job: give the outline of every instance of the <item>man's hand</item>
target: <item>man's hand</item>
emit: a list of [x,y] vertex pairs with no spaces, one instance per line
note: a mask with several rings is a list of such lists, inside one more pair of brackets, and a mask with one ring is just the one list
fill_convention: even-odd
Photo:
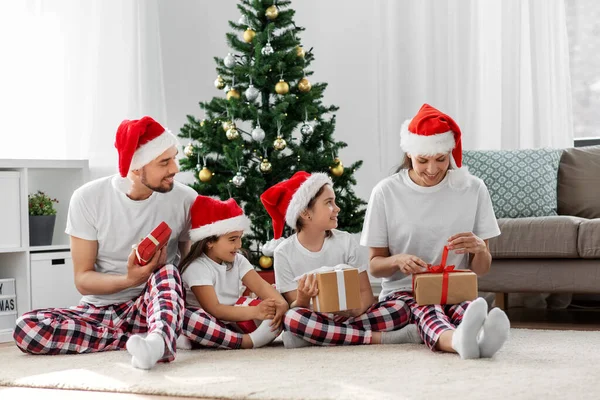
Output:
[[[136,252],[134,248],[129,256],[127,266],[128,270],[126,279],[128,283],[129,287],[136,287],[146,282],[154,271],[163,266],[166,261],[166,246],[158,251],[152,258],[149,263],[144,266],[140,266],[137,261]],[[163,260],[162,264],[159,262]]]

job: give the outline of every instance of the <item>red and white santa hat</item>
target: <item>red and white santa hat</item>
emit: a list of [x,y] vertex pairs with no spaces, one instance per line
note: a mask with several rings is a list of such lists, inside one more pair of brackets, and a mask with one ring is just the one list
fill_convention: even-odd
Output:
[[408,154],[413,155],[432,156],[438,154],[447,153],[451,152],[450,163],[452,168],[449,172],[453,173],[452,179],[453,183],[457,183],[462,180],[469,174],[467,168],[462,166],[462,136],[461,131],[458,125],[451,117],[428,104],[423,104],[417,114],[411,119],[404,122],[401,129],[401,137],[400,144],[403,151]]
[[138,120],[126,120],[122,121],[117,130],[115,142],[115,146],[119,155],[119,172],[122,177],[126,177],[130,171],[139,169],[146,165],[172,146],[177,146],[177,138],[170,132],[166,130],[157,122],[149,116],[145,116]]
[[190,238],[192,242],[196,242],[211,236],[219,236],[236,231],[247,231],[250,227],[250,220],[244,213],[242,209],[233,198],[224,201],[210,197],[199,195],[191,206],[191,223]]
[[295,173],[292,177],[273,186],[268,189],[262,194],[260,198],[265,208],[272,219],[275,240],[280,239],[283,233],[284,223],[296,230],[296,223],[300,215],[307,207],[310,201],[325,183],[334,186],[331,179],[326,173],[315,173],[311,174],[304,171],[300,171]]

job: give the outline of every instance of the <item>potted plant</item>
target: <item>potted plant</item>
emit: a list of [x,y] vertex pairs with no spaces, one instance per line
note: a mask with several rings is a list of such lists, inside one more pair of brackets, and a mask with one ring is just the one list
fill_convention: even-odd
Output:
[[37,193],[28,195],[29,221],[29,232],[30,246],[40,246],[51,245],[56,215],[56,210],[53,203],[58,203],[58,199],[53,199],[41,191],[37,191]]

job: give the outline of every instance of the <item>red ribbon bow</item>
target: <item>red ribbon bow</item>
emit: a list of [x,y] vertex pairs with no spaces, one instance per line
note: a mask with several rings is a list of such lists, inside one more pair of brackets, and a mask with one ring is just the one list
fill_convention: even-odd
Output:
[[443,273],[442,289],[441,298],[440,304],[446,304],[448,295],[448,289],[449,273],[453,272],[457,272],[454,265],[446,266],[447,259],[448,253],[448,247],[444,245],[443,251],[442,260],[440,265],[427,265],[427,271],[417,274],[413,274],[413,292],[414,288],[415,279],[416,275],[424,273]]

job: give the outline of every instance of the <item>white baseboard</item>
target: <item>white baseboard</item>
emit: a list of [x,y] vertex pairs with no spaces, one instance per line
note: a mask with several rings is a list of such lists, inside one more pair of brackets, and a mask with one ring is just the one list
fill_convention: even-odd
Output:
[[14,342],[13,341],[13,329],[3,329],[5,330],[0,330],[0,343]]

